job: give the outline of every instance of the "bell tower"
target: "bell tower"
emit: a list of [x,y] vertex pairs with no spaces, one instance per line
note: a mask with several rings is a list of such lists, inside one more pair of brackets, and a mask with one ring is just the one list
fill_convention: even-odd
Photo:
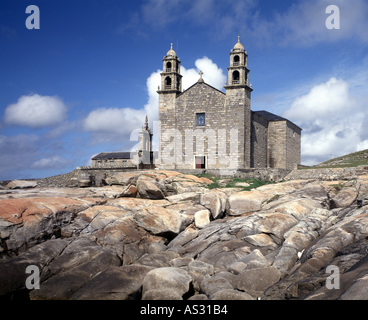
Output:
[[239,87],[249,87],[249,74],[250,70],[247,67],[247,61],[248,57],[247,53],[244,48],[244,47],[240,42],[240,37],[238,37],[238,41],[230,53],[230,65],[228,68],[228,83],[226,87],[236,86]]
[[167,54],[163,59],[163,71],[161,74],[161,86],[158,92],[160,93],[173,92],[180,93],[182,90],[182,76],[180,73],[180,60],[177,56],[176,52],[173,49],[173,45],[171,42],[171,49],[167,53]]
[[228,68],[228,82],[225,86],[226,94],[226,112],[233,115],[234,119],[232,123],[232,128],[237,129],[238,135],[238,168],[250,168],[251,164],[251,112],[251,93],[253,90],[249,85],[249,74],[250,70],[247,67],[247,63],[248,55],[240,41],[240,37],[238,37],[238,41],[230,52],[230,65]]
[[159,163],[164,164],[166,169],[175,169],[175,163],[172,163],[171,158],[170,148],[167,147],[170,143],[171,138],[170,133],[172,129],[176,128],[177,119],[176,110],[176,98],[182,91],[182,76],[180,73],[180,66],[181,62],[173,48],[172,42],[171,47],[163,59],[163,71],[161,74],[161,84],[159,87],[157,92],[159,96]]

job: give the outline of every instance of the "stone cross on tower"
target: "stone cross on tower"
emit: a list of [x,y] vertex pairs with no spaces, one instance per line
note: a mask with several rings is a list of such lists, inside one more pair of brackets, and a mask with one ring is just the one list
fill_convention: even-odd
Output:
[[203,73],[204,74],[200,69],[199,73],[200,77],[198,81],[199,82],[204,82],[203,78],[202,77]]

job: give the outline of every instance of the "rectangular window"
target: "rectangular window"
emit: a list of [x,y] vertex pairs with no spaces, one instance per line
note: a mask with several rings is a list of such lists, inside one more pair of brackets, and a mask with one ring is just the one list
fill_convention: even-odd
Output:
[[196,113],[196,125],[199,126],[205,126],[205,113]]
[[196,170],[197,169],[205,169],[205,157],[195,157]]

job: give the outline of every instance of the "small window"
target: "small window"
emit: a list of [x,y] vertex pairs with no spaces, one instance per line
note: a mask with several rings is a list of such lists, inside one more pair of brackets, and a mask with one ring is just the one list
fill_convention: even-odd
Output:
[[205,126],[205,113],[197,113],[196,116],[196,125],[199,126]]
[[234,66],[238,66],[240,63],[240,57],[238,55],[234,56],[234,58],[233,63],[234,61]]
[[170,77],[166,77],[165,80],[165,89],[171,89],[171,86],[172,82]]
[[239,84],[240,76],[240,75],[239,71],[234,71],[233,74],[233,84]]

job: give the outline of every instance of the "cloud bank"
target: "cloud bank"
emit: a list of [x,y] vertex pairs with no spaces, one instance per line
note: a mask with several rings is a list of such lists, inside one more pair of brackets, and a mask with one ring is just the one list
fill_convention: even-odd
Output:
[[17,103],[6,106],[4,117],[5,124],[12,125],[24,126],[32,128],[41,128],[57,124],[63,122],[66,117],[67,108],[60,98],[53,96],[43,96],[36,94],[32,94],[34,95],[22,96],[18,99]]
[[366,127],[366,118],[365,103],[352,93],[353,89],[349,82],[345,80],[332,77],[328,81],[313,86],[308,93],[298,97],[293,101],[289,109],[286,110],[283,115],[303,128],[302,135],[302,160],[303,164],[311,165],[319,163],[334,157],[340,156],[349,153],[368,148],[368,131],[363,129]]

